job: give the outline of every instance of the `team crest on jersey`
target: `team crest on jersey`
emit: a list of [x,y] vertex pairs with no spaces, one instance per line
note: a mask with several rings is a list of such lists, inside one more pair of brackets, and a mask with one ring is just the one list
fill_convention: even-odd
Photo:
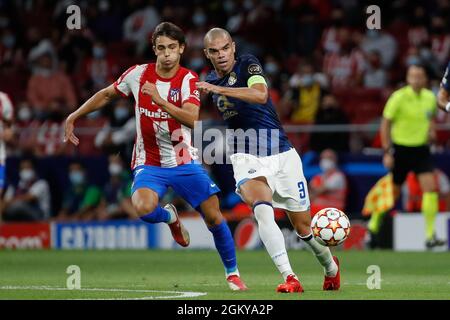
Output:
[[172,102],[177,102],[180,98],[180,89],[176,88],[171,88],[169,92],[169,96],[170,100],[174,101]]
[[232,86],[233,85],[235,84],[237,80],[237,76],[235,72],[231,72],[228,80],[228,85]]
[[248,73],[254,75],[258,75],[262,73],[262,69],[260,65],[256,64],[250,64],[248,67]]

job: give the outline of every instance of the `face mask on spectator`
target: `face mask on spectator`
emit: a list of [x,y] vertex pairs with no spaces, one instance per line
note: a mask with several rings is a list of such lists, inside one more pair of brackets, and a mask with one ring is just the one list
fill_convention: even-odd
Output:
[[322,171],[325,172],[326,172],[335,168],[336,166],[335,162],[333,160],[325,158],[326,159],[321,159],[319,165]]
[[110,175],[115,176],[120,175],[120,174],[122,171],[123,170],[121,165],[116,163],[111,163],[109,166],[109,171]]
[[2,38],[2,42],[5,47],[10,49],[13,48],[16,42],[16,40],[14,36],[12,35],[7,35]]
[[373,39],[377,38],[380,34],[378,30],[374,29],[369,29],[366,34],[369,38]]
[[193,23],[197,26],[204,26],[206,22],[207,18],[205,14],[201,13],[197,13],[191,18],[193,19]]
[[267,62],[269,63],[265,64],[265,68],[264,68],[267,74],[273,75],[277,73],[278,71],[278,66],[277,64],[272,62]]
[[77,185],[81,185],[84,181],[84,174],[80,171],[73,171],[69,174],[69,178],[72,184]]
[[34,171],[33,169],[21,169],[19,175],[20,175],[20,179],[26,182],[27,182],[31,181],[34,177],[35,176]]
[[95,119],[99,118],[101,114],[101,111],[99,110],[95,110],[97,111],[89,112],[91,113],[87,114],[87,118],[92,120]]
[[118,107],[114,109],[114,116],[117,120],[121,120],[125,119],[129,116],[129,112],[128,108],[124,107]]
[[105,49],[101,47],[94,47],[93,50],[93,57],[97,59],[101,59],[104,58],[105,54]]
[[224,9],[228,14],[232,13],[235,8],[235,5],[233,0],[226,0],[223,4]]
[[33,67],[33,72],[35,75],[39,75],[44,77],[48,77],[52,74],[52,70],[48,68],[39,67],[35,67],[34,69]]
[[21,121],[25,122],[31,119],[32,115],[30,108],[26,107],[23,107],[19,109],[18,114],[18,119]]
[[306,87],[310,87],[313,83],[314,79],[312,75],[308,74],[307,75],[303,75],[300,79],[300,85]]
[[421,59],[417,56],[409,56],[406,61],[407,66],[416,65],[421,63]]
[[203,58],[197,57],[199,58],[195,58],[190,61],[190,67],[193,69],[199,70],[200,69],[204,66],[204,62]]

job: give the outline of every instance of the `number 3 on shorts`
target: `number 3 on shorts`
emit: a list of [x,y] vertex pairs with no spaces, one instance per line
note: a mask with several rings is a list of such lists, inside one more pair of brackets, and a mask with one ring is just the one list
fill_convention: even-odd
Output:
[[302,181],[298,183],[299,193],[300,199],[304,199],[306,197],[305,186],[303,181]]

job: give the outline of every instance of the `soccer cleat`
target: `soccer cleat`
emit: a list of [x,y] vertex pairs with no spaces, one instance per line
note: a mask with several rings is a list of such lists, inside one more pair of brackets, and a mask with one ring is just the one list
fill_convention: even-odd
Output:
[[299,293],[304,292],[303,288],[296,276],[292,274],[287,277],[286,282],[281,284],[277,286],[276,292],[283,293],[293,293],[297,292]]
[[242,280],[238,275],[231,275],[226,278],[227,282],[231,290],[236,291],[243,291],[248,290],[247,286],[245,284]]
[[174,239],[177,243],[184,247],[188,246],[190,242],[190,238],[189,233],[185,227],[183,225],[180,220],[176,209],[174,205],[170,204],[168,204],[163,208],[175,214],[176,218],[175,222],[171,223],[168,224]]
[[324,282],[323,285],[323,290],[339,290],[340,286],[340,270],[339,261],[337,257],[333,256],[333,260],[334,260],[338,267],[338,269],[337,274],[333,277],[325,276]]
[[437,238],[435,234],[432,239],[426,241],[426,245],[425,243],[427,249],[433,249],[435,247],[442,246],[446,244],[446,241]]

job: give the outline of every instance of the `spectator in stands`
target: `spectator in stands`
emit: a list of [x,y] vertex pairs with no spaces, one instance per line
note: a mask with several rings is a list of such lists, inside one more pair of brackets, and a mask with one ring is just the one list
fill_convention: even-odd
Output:
[[85,168],[78,162],[72,162],[69,167],[69,173],[70,187],[65,192],[62,207],[56,218],[57,221],[66,221],[89,220],[93,219],[96,215],[95,211],[100,202],[101,196],[101,190],[97,186],[88,184]]
[[330,79],[331,87],[335,89],[345,87],[352,87],[361,85],[364,68],[364,57],[362,51],[357,46],[350,32],[346,29],[340,29],[340,39],[341,43],[339,51],[327,53],[324,58],[323,65],[323,71]]
[[331,21],[330,26],[323,31],[322,36],[322,48],[325,53],[337,53],[340,51],[342,42],[341,35],[341,30],[345,29],[345,30],[349,31],[348,26],[345,26],[345,15],[344,11],[340,8],[334,8],[331,13]]
[[110,155],[109,158],[109,167],[108,167],[110,179],[103,189],[101,201],[97,209],[97,220],[104,220],[126,218],[136,218],[137,216],[131,202],[131,186],[132,182],[130,172],[124,168],[123,160],[118,156],[114,155]]
[[444,16],[438,15],[432,17],[431,22],[431,30],[430,34],[431,46],[431,50],[434,55],[437,59],[440,65],[441,69],[448,63],[448,59],[450,54],[450,35],[448,32],[448,26],[446,22],[448,18],[444,18]]
[[108,123],[108,120],[101,110],[96,111],[92,112],[82,118],[77,120],[78,131],[78,135],[80,138],[80,142],[77,148],[73,149],[70,149],[70,151],[76,152],[77,155],[84,156],[96,156],[104,154],[100,148],[96,146],[95,142],[95,138],[106,124]]
[[47,181],[38,177],[32,160],[27,159],[20,161],[19,181],[17,186],[10,185],[6,192],[3,207],[4,221],[41,221],[49,219],[51,207],[50,200],[50,189]]
[[299,64],[299,71],[292,76],[289,80],[289,85],[290,89],[283,98],[284,109],[292,110],[290,116],[290,120],[295,123],[313,123],[323,95],[327,87],[328,83],[325,75],[315,71],[313,66],[310,62],[303,64]]
[[309,185],[309,189],[311,204],[311,215],[314,216],[319,210],[330,207],[333,207],[344,211],[346,205],[347,187],[347,183],[345,175],[338,167],[338,160],[336,152],[330,149],[327,149],[321,152],[319,165],[322,173],[317,175],[312,178]]
[[385,69],[381,65],[381,60],[379,50],[375,50],[368,53],[367,58],[367,67],[364,73],[364,80],[363,78],[364,87],[369,88],[385,88],[388,83],[387,75]]
[[422,6],[415,6],[413,16],[409,19],[411,26],[408,31],[408,42],[409,46],[414,46],[418,47],[429,40],[429,34],[426,26],[427,24],[426,9]]
[[32,75],[28,82],[27,93],[28,102],[34,110],[38,119],[45,119],[51,113],[50,106],[57,101],[61,103],[60,110],[66,113],[75,108],[77,101],[74,89],[70,79],[64,72],[58,70],[58,65],[52,45],[47,41],[41,41],[39,45],[30,51],[29,59],[32,64]]
[[[420,186],[417,176],[414,172],[410,172],[406,179],[406,183],[402,186],[403,200],[403,206],[406,211],[411,212],[420,212],[421,210],[423,193]],[[435,168],[433,172],[439,196],[439,212],[446,212],[450,210],[450,183],[449,179],[446,174],[442,171]]]
[[[310,146],[313,151],[320,152],[326,149],[332,149],[339,152],[345,152],[349,151],[349,134],[346,132],[313,132],[311,135]],[[343,110],[342,111],[339,104],[334,95],[328,94],[323,97],[321,105],[315,117],[315,125],[349,124],[347,116]]]
[[93,45],[92,52],[92,56],[86,60],[84,69],[85,73],[85,86],[89,88],[90,92],[95,92],[105,87],[110,83],[114,81],[118,72],[118,67],[116,63],[108,54],[107,48],[105,47],[104,43],[98,41]]
[[0,46],[0,68],[6,65],[10,65],[15,67],[24,66],[24,61],[23,52],[22,48],[18,46],[17,41],[17,36],[12,28],[5,28],[2,33],[0,33],[1,37]]
[[95,146],[100,149],[109,154],[119,153],[125,155],[130,155],[135,136],[135,119],[132,115],[131,107],[129,101],[125,99],[121,99],[116,102],[109,122],[105,124],[101,131],[95,136]]
[[394,37],[382,30],[374,29],[368,29],[365,35],[361,44],[361,49],[367,54],[375,50],[379,50],[381,57],[381,64],[384,68],[388,68],[392,65],[397,54],[397,43]]
[[129,15],[125,20],[123,25],[124,39],[135,43],[136,47],[136,51],[138,55],[142,55],[147,48],[149,43],[149,38],[154,29],[160,22],[160,16],[158,12],[155,8],[152,1],[148,1],[148,5],[142,9],[138,10]]

